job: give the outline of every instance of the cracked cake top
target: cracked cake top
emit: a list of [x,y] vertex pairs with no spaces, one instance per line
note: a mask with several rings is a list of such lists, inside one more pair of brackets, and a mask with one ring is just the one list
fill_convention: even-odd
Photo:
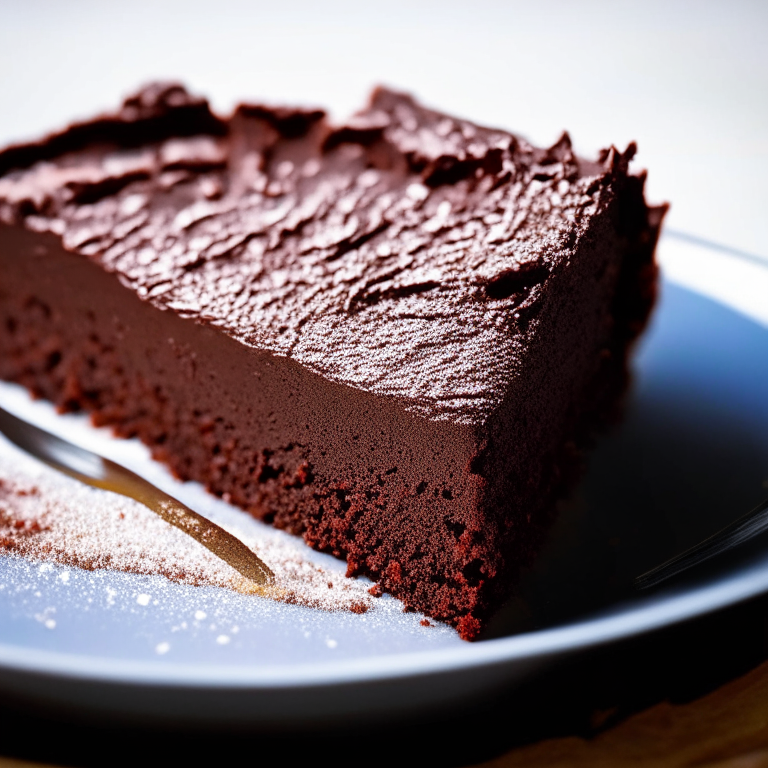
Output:
[[571,259],[592,218],[610,202],[615,179],[626,176],[634,145],[621,155],[612,148],[592,164],[574,156],[567,134],[549,149],[537,149],[510,133],[485,128],[424,108],[407,95],[377,88],[367,107],[340,127],[329,124],[322,110],[278,108],[244,104],[225,120],[211,113],[208,103],[174,84],[154,84],[127,99],[117,112],[78,124],[35,143],[13,146],[0,153],[0,221],[58,235],[66,249],[97,262],[146,302],[216,328],[254,349],[290,358],[329,379],[375,393],[401,398],[408,410],[432,418],[479,426],[496,410],[522,362],[530,334],[535,333],[545,282],[557,267]]

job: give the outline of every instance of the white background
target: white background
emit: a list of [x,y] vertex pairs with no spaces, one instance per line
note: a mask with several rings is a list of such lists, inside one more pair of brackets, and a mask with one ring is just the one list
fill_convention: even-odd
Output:
[[118,103],[121,97],[148,79],[179,78],[225,111],[239,99],[326,105],[340,119],[362,105],[372,84],[382,82],[411,91],[430,104],[476,121],[511,129],[541,144],[553,141],[567,127],[580,153],[591,155],[601,146],[639,141],[638,165],[649,168],[649,199],[673,203],[668,227],[768,258],[768,2],[741,0],[727,2],[546,2],[508,3],[485,0],[380,3],[280,0],[264,3],[227,0],[122,3],[49,0],[0,0],[0,144],[34,136]]

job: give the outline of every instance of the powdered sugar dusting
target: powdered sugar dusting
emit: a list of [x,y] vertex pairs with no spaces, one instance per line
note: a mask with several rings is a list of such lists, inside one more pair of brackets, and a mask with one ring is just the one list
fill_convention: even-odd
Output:
[[[90,570],[103,569],[145,575],[162,575],[174,582],[198,586],[214,586],[325,611],[346,611],[363,614],[373,605],[366,583],[329,572],[306,559],[300,542],[272,535],[254,536],[254,531],[225,526],[261,557],[275,572],[275,584],[267,587],[257,587],[184,533],[166,523],[141,504],[125,497],[88,487],[57,472],[24,455],[4,441],[0,441],[0,549],[29,559]],[[139,606],[149,606],[153,596],[141,593],[135,599]],[[55,625],[53,617],[46,616],[41,622]],[[220,645],[230,642],[227,635],[221,635]]]

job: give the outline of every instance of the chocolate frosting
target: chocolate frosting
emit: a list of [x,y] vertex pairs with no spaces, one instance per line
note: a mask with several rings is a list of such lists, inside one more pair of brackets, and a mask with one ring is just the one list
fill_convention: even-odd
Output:
[[615,183],[625,176],[635,145],[622,154],[610,148],[593,164],[574,157],[567,133],[550,149],[540,150],[508,132],[487,129],[426,109],[406,95],[377,88],[366,108],[342,126],[330,126],[323,111],[242,105],[226,120],[213,115],[204,100],[189,95],[181,86],[157,84],[129,98],[117,112],[74,126],[37,142],[0,151],[0,220],[59,235],[65,248],[93,260],[152,305],[215,327],[249,347],[290,358],[335,382],[400,399],[408,410],[428,418],[480,426],[496,410],[518,374],[543,298],[542,286],[556,267],[570,258],[593,218],[613,199]]

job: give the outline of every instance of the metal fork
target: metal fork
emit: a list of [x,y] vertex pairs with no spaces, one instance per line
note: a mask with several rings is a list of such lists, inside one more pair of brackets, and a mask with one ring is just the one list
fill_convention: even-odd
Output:
[[680,573],[747,542],[768,529],[768,498],[751,511],[719,531],[693,547],[635,578],[634,585],[637,589],[648,589]]
[[231,566],[247,579],[259,586],[266,586],[274,581],[274,573],[254,552],[233,535],[156,487],[138,475],[116,463],[55,436],[19,418],[0,407],[0,433],[21,449],[50,466],[88,485],[132,498],[146,506],[168,523],[183,531]]

